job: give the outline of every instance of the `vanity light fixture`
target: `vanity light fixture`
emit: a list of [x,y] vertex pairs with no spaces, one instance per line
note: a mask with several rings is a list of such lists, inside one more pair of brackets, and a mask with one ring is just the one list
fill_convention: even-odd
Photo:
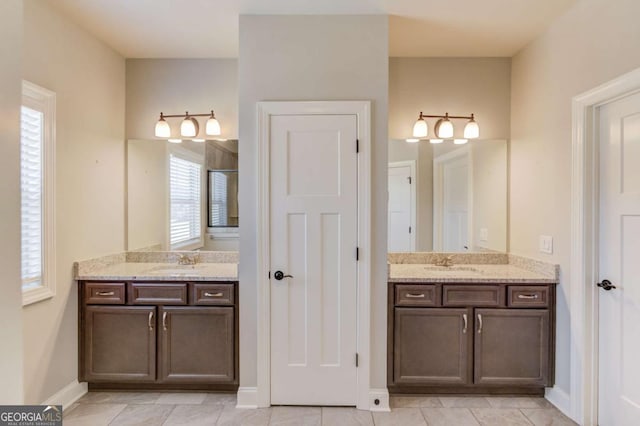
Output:
[[479,126],[475,119],[474,113],[469,116],[451,116],[447,113],[444,115],[426,115],[420,112],[418,120],[415,123],[413,129],[413,138],[426,138],[428,125],[424,118],[438,118],[434,128],[437,139],[431,140],[431,143],[441,143],[441,140],[446,139],[452,139],[454,136],[454,127],[451,119],[463,119],[468,121],[464,129],[464,139],[474,139],[479,137]]
[[[179,114],[175,115],[164,115],[161,111],[160,117],[155,127],[155,136],[158,138],[167,139],[171,138],[171,128],[169,124],[165,119],[168,118],[183,118],[183,119],[180,125],[180,135],[185,138],[197,138],[200,128],[198,120],[194,117],[208,117],[205,128],[205,134],[209,136],[219,136],[221,133],[221,127],[219,122],[216,118],[213,109],[211,112],[206,114],[189,114],[187,110],[184,115]],[[193,141],[199,142],[200,138]]]

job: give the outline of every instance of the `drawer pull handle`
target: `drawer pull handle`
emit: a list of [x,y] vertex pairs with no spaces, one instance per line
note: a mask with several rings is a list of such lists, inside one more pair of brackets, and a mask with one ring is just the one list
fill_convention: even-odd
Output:
[[164,312],[162,321],[163,323],[163,327],[164,331],[167,331],[167,312]]
[[478,334],[480,334],[482,333],[483,325],[482,315],[480,314],[477,315],[479,324],[478,329]]
[[115,292],[113,291],[97,291],[96,294],[98,296],[114,296],[115,294]]
[[538,294],[527,295],[525,294],[519,294],[518,297],[518,299],[538,299]]
[[148,326],[150,331],[154,330],[153,329],[153,319],[154,313],[152,312],[150,312],[148,318]]
[[406,296],[408,298],[425,298],[425,294],[423,293],[417,294],[407,293]]
[[204,292],[204,296],[207,297],[222,297],[223,295],[223,293],[221,292],[216,293]]
[[464,325],[463,330],[463,334],[466,334],[467,330],[468,321],[467,314],[463,314],[463,319]]

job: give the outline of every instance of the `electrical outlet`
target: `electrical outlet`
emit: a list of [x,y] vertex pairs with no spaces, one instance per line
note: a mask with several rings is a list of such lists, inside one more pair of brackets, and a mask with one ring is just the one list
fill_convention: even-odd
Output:
[[539,250],[541,253],[552,254],[553,252],[553,240],[552,236],[540,235],[539,240]]
[[486,228],[481,228],[480,231],[480,241],[483,242],[487,242],[488,240],[488,229]]

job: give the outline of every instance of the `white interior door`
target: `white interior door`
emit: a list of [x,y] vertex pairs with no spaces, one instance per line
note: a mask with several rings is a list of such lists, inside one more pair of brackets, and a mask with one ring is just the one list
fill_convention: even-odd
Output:
[[442,233],[443,251],[448,252],[458,252],[467,250],[468,244],[468,216],[469,212],[468,199],[469,188],[468,190],[469,175],[468,158],[466,155],[443,164],[443,229]]
[[406,252],[415,251],[415,184],[414,167],[404,162],[399,163],[389,163],[388,173],[388,252]]
[[599,425],[604,426],[628,426],[640,424],[640,110],[640,93],[600,107],[600,201],[599,254],[600,258],[599,273],[600,281],[609,280],[616,288],[609,290],[599,289]]
[[[284,115],[270,117],[270,183],[271,333],[271,403],[287,405],[355,405],[357,393],[356,361],[357,317],[357,265],[356,261],[357,233],[357,119],[355,115]],[[278,272],[292,276],[279,279]]]

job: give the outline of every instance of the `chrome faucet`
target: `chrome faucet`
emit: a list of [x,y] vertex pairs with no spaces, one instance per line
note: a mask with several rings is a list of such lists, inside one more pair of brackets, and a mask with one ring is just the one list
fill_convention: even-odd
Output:
[[180,254],[178,260],[178,264],[181,265],[196,265],[199,259],[199,254],[195,253],[197,254],[191,255]]
[[435,259],[434,264],[437,266],[449,267],[453,265],[454,264],[453,259],[454,255],[450,255],[446,256],[440,256]]

